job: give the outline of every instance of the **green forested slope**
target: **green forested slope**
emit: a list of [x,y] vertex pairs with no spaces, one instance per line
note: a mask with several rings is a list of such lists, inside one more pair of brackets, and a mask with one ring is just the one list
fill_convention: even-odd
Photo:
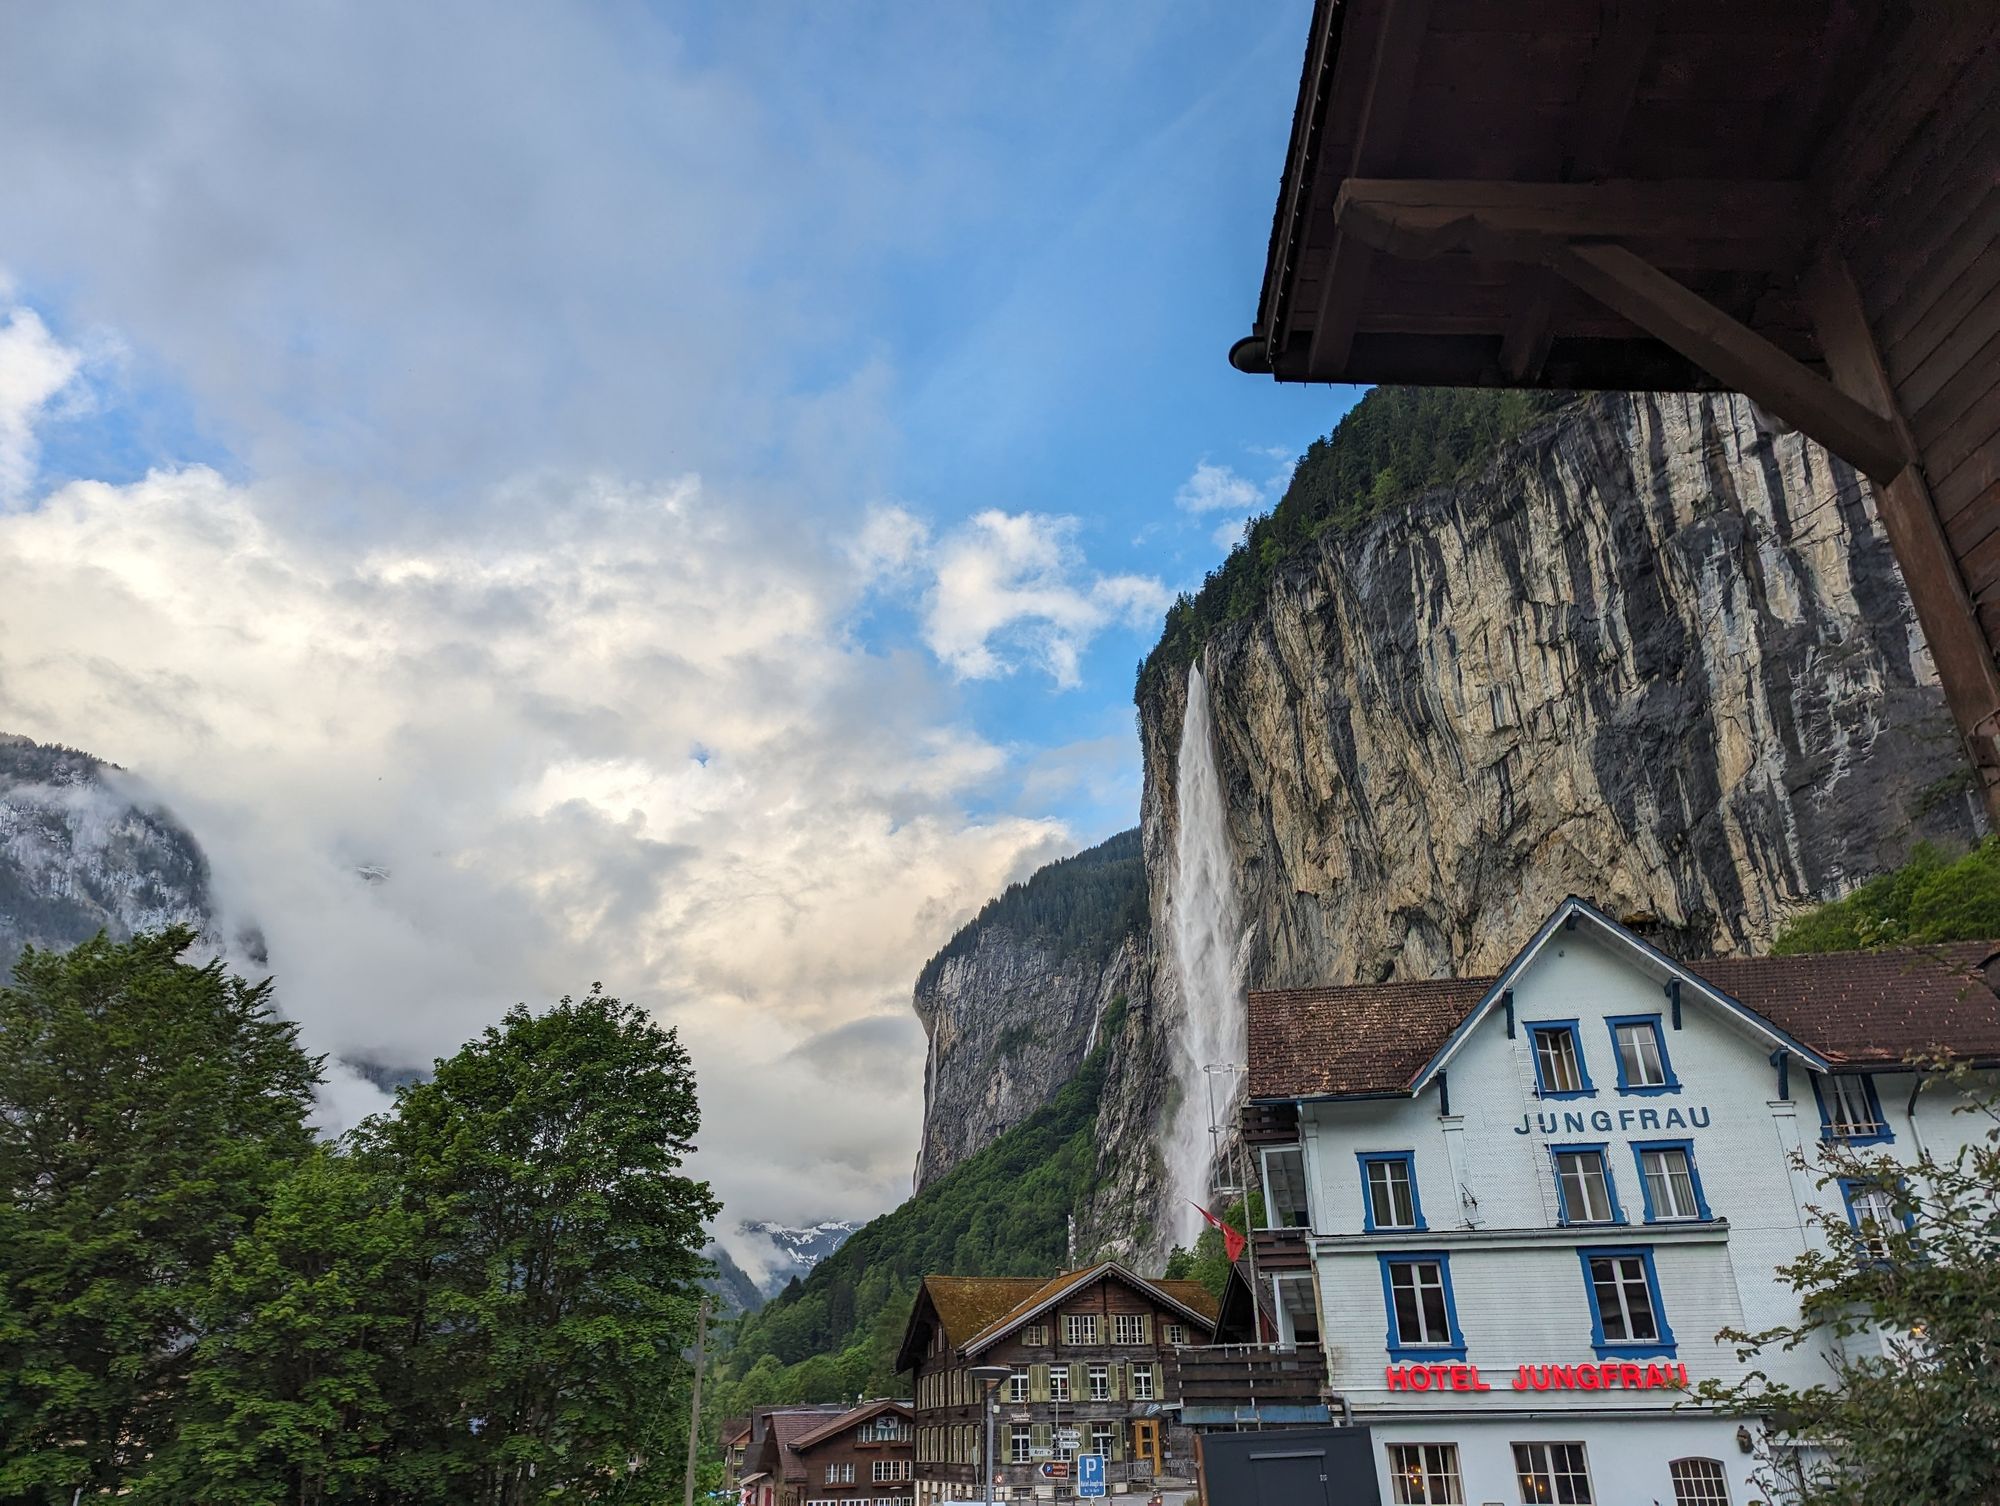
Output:
[[1863,884],[1846,898],[1818,907],[1786,927],[1773,946],[1777,954],[1813,953],[1968,940],[2000,940],[2000,835],[1957,857],[1928,844],[1920,846],[1903,867]]
[[1066,1265],[1067,1216],[1091,1188],[1095,1171],[1095,1125],[1109,1043],[1118,1033],[1124,1005],[1113,1003],[1100,1030],[1100,1044],[1072,1080],[1042,1109],[901,1206],[856,1231],[836,1253],[757,1312],[741,1319],[718,1370],[714,1416],[737,1415],[761,1403],[907,1394],[906,1382],[892,1368],[911,1302],[924,1274],[1046,1275]]
[[1453,481],[1535,420],[1574,400],[1570,393],[1473,389],[1376,387],[1349,412],[1330,435],[1313,442],[1299,462],[1287,490],[1272,513],[1253,522],[1243,540],[1192,596],[1182,596],[1168,612],[1161,639],[1139,669],[1141,694],[1152,677],[1190,664],[1216,626],[1243,618],[1259,605],[1276,569],[1322,533],[1349,531],[1426,487]]
[[975,950],[980,933],[990,927],[1004,927],[1022,937],[1041,939],[1063,954],[1081,953],[1096,959],[1107,955],[1123,938],[1144,928],[1147,917],[1146,885],[1139,831],[1135,828],[1118,834],[1099,845],[1040,868],[1027,880],[1014,884],[984,906],[924,967],[915,986],[920,993],[933,984],[948,959]]

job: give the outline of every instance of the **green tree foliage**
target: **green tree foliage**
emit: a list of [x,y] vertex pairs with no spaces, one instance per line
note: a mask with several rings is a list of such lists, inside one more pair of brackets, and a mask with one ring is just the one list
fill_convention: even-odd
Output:
[[705,1185],[682,1174],[699,1120],[689,1059],[675,1036],[601,991],[537,1015],[519,1007],[343,1144],[316,1144],[305,1123],[319,1069],[270,1007],[270,988],[178,960],[192,934],[176,930],[119,944],[100,938],[64,955],[25,953],[0,1008],[0,1501],[67,1506],[76,1490],[174,1506],[425,1506],[438,1501],[659,1503],[680,1498],[691,1342],[705,1224],[720,1210]]
[[0,1455],[0,1499],[67,1503],[78,1486],[90,1494],[127,1486],[138,1467],[172,1441],[187,1403],[186,1381],[202,1326],[199,1308],[208,1267],[251,1228],[273,1191],[311,1147],[306,1119],[319,1069],[270,1006],[269,987],[179,960],[196,938],[184,928],[118,943],[99,937],[64,955],[28,949],[16,964],[13,986],[0,990]]
[[1957,941],[2000,939],[2000,837],[1990,837],[1972,851],[1955,857],[1930,844],[1921,844],[1903,867],[1867,882],[1842,899],[1822,906],[1786,926],[1772,949],[1779,954],[1811,953]]
[[1375,387],[1326,437],[1313,442],[1299,461],[1284,495],[1270,515],[1254,520],[1243,539],[1193,596],[1183,595],[1168,612],[1161,639],[1139,669],[1139,698],[1157,677],[1192,663],[1215,628],[1247,617],[1262,603],[1275,572],[1324,533],[1346,533],[1427,488],[1456,480],[1536,420],[1573,401],[1573,394],[1511,390]]
[[916,984],[920,992],[933,985],[948,960],[975,951],[982,931],[1002,927],[1023,938],[1042,941],[1060,954],[1102,959],[1128,936],[1143,931],[1147,922],[1147,890],[1139,830],[1133,829],[1116,835],[1100,845],[1045,866],[993,899],[926,964]]
[[419,1386],[399,1404],[392,1447],[432,1462],[453,1497],[510,1506],[562,1496],[654,1500],[679,1483],[683,1460],[674,1441],[681,1348],[691,1340],[704,1225],[721,1210],[706,1186],[681,1174],[699,1120],[688,1056],[673,1032],[660,1030],[637,1008],[595,991],[537,1016],[520,1007],[438,1068],[432,1080],[402,1090],[396,1114],[372,1124],[363,1141],[393,1169],[416,1220],[412,1328],[418,1336],[404,1364]]
[[941,1272],[963,1275],[1050,1275],[1066,1266],[1069,1216],[1094,1186],[1096,1118],[1110,1044],[1123,1020],[1122,1000],[1107,1011],[1097,1048],[1051,1102],[898,1208],[864,1226],[807,1276],[738,1324],[731,1352],[719,1370],[716,1415],[739,1415],[755,1405],[907,1393],[907,1382],[892,1366],[921,1277]]
[[[1176,1246],[1170,1254],[1165,1274],[1168,1279],[1196,1279],[1220,1302],[1230,1270],[1224,1237],[1214,1226],[1205,1224],[1193,1247]],[[1228,1224],[1247,1236],[1252,1228],[1262,1222],[1263,1194],[1252,1192],[1248,1209],[1242,1198],[1226,1206],[1219,1216]]]
[[[1777,1381],[1755,1369],[1741,1383],[1704,1382],[1699,1397],[1745,1415],[1770,1419],[1773,1433],[1758,1461],[1768,1497],[1807,1506],[1898,1506],[1918,1500],[1937,1506],[1992,1506],[2000,1476],[2000,1220],[1994,1199],[2000,1186],[2000,1116],[1991,1097],[1967,1096],[1957,1107],[1986,1125],[1947,1161],[1920,1150],[1915,1165],[1867,1148],[1823,1146],[1820,1204],[1810,1209],[1816,1245],[1777,1273],[1801,1300],[1800,1322],[1759,1332],[1723,1331],[1745,1361],[1802,1348],[1825,1355],[1826,1379],[1803,1387]],[[1880,1188],[1888,1197],[1894,1216],[1852,1228],[1840,1187]],[[1927,1091],[1963,1090],[1968,1081],[1963,1069],[1946,1069],[1926,1082]]]

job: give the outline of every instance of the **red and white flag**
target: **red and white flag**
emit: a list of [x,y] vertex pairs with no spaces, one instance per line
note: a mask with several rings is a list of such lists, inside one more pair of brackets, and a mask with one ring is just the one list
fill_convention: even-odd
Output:
[[1205,1220],[1222,1233],[1227,1260],[1233,1264],[1242,1254],[1247,1245],[1246,1236],[1199,1204],[1194,1204]]

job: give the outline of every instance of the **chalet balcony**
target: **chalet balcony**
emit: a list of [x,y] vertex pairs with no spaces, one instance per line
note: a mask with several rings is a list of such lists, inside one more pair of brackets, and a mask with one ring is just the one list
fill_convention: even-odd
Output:
[[1252,1247],[1257,1270],[1264,1275],[1311,1270],[1310,1232],[1303,1227],[1258,1229],[1251,1232]]
[[1195,1428],[1328,1422],[1325,1363],[1321,1349],[1312,1343],[1183,1347],[1175,1351],[1176,1374],[1169,1393],[1180,1396],[1182,1422]]

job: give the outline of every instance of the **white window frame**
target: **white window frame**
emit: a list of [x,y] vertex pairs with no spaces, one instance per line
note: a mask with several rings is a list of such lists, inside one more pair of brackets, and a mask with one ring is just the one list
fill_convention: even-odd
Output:
[[[1622,1023],[1614,1026],[1612,1031],[1625,1086],[1629,1088],[1649,1088],[1669,1085],[1665,1058],[1657,1022],[1648,1020]],[[1631,1054],[1627,1053],[1628,1034],[1636,1044]],[[1651,1075],[1641,1075],[1649,1064],[1649,1054]]]
[[1066,1344],[1076,1346],[1091,1346],[1097,1344],[1097,1314],[1064,1314],[1064,1340]]
[[825,1466],[826,1472],[824,1483],[831,1485],[836,1484],[851,1484],[854,1480],[854,1464],[850,1461],[830,1463]]
[[1046,1347],[1049,1342],[1049,1330],[1046,1324],[1034,1324],[1026,1327],[1023,1331],[1022,1343],[1030,1347]]
[[1726,1468],[1719,1459],[1691,1456],[1670,1461],[1669,1471],[1674,1493],[1675,1506],[1730,1506],[1731,1499]]
[[1049,1368],[1050,1401],[1066,1403],[1071,1402],[1070,1372],[1068,1364],[1052,1364]]
[[1129,1366],[1128,1377],[1128,1392],[1131,1400],[1148,1402],[1156,1400],[1153,1383],[1153,1366],[1149,1363],[1134,1363]]
[[1183,1346],[1187,1342],[1185,1325],[1178,1323],[1169,1323],[1166,1327],[1166,1342],[1171,1346]]
[[1017,1423],[1011,1425],[1009,1436],[1009,1451],[1008,1462],[1012,1464],[1026,1464],[1032,1462],[1032,1429],[1030,1424]]
[[[1559,1148],[1552,1153],[1565,1225],[1613,1223],[1617,1221],[1617,1210],[1612,1194],[1611,1175],[1605,1150],[1598,1148]],[[1565,1161],[1576,1162],[1573,1170],[1565,1172]]]
[[1827,1129],[1836,1138],[1867,1138],[1879,1134],[1884,1127],[1871,1108],[1866,1077],[1846,1074],[1829,1074],[1822,1077],[1822,1091],[1827,1097]]
[[[1413,1156],[1398,1153],[1364,1161],[1369,1218],[1376,1232],[1415,1230],[1418,1226],[1416,1193],[1413,1172]],[[1399,1207],[1399,1200],[1408,1209],[1405,1217]],[[1383,1218],[1382,1204],[1386,1204],[1389,1217]],[[1378,1205],[1377,1192],[1382,1195],[1382,1203]]]
[[[1659,1342],[1661,1337],[1659,1303],[1648,1277],[1644,1259],[1637,1255],[1591,1256],[1589,1275],[1593,1303],[1597,1303],[1599,1320],[1607,1344],[1635,1344]],[[1595,1268],[1600,1261],[1613,1265],[1613,1287],[1618,1298],[1620,1319],[1624,1330],[1622,1337],[1612,1335],[1608,1315],[1603,1311],[1600,1286]],[[1635,1285],[1646,1294],[1651,1333],[1635,1334],[1629,1292]]]
[[[1700,1211],[1693,1162],[1685,1148],[1678,1146],[1642,1149],[1639,1153],[1640,1173],[1646,1187],[1645,1195],[1649,1203],[1654,1221],[1663,1222],[1700,1219]],[[1679,1176],[1685,1180],[1686,1200],[1683,1208],[1675,1178],[1676,1174],[1667,1164],[1667,1158],[1678,1158]],[[1655,1157],[1660,1159],[1662,1169],[1656,1174],[1650,1164]]]
[[[1259,1172],[1262,1185],[1264,1217],[1262,1227],[1267,1229],[1310,1228],[1312,1224],[1310,1187],[1303,1144],[1264,1146],[1259,1152]],[[1299,1185],[1305,1204],[1302,1210],[1305,1216],[1304,1224],[1279,1223],[1272,1189],[1271,1158],[1275,1156],[1297,1156]]]
[[1464,1491],[1456,1443],[1396,1443],[1387,1445],[1392,1506],[1464,1506]]
[[1111,1400],[1110,1374],[1112,1369],[1108,1363],[1092,1363],[1086,1367],[1086,1399],[1094,1402]]
[[[1545,1091],[1552,1093],[1580,1093],[1585,1090],[1578,1034],[1574,1027],[1567,1025],[1555,1026],[1531,1026],[1532,1041],[1540,1070],[1539,1080]],[[1562,1042],[1562,1049],[1544,1051],[1552,1042]],[[1568,1081],[1560,1080],[1557,1070],[1558,1065],[1566,1071]]]
[[1113,1318],[1113,1344],[1130,1346],[1144,1344],[1147,1340],[1148,1317],[1144,1314],[1115,1314]]
[[[1450,1291],[1443,1262],[1435,1259],[1412,1259],[1390,1262],[1390,1315],[1397,1332],[1398,1349],[1450,1348],[1453,1344]],[[1409,1272],[1409,1289],[1415,1299],[1415,1313],[1422,1336],[1414,1339],[1404,1336],[1393,1296],[1400,1285],[1399,1274]],[[1424,1294],[1432,1285],[1437,1292],[1445,1331],[1436,1337],[1431,1335]],[[1435,1274],[1435,1282],[1427,1285],[1419,1273],[1425,1267]]]
[[1010,1366],[1007,1399],[1010,1404],[1023,1404],[1029,1400],[1031,1385],[1031,1372],[1029,1367],[1024,1365]]
[[[1595,1498],[1585,1445],[1581,1441],[1555,1440],[1548,1441],[1517,1442],[1512,1444],[1518,1488],[1524,1501],[1573,1503],[1577,1506],[1593,1506]],[[1558,1493],[1556,1485],[1557,1470],[1555,1453],[1557,1449],[1574,1451],[1573,1457],[1565,1453],[1561,1473],[1569,1482],[1566,1494]],[[1576,1492],[1579,1479],[1581,1483],[1581,1495]]]

